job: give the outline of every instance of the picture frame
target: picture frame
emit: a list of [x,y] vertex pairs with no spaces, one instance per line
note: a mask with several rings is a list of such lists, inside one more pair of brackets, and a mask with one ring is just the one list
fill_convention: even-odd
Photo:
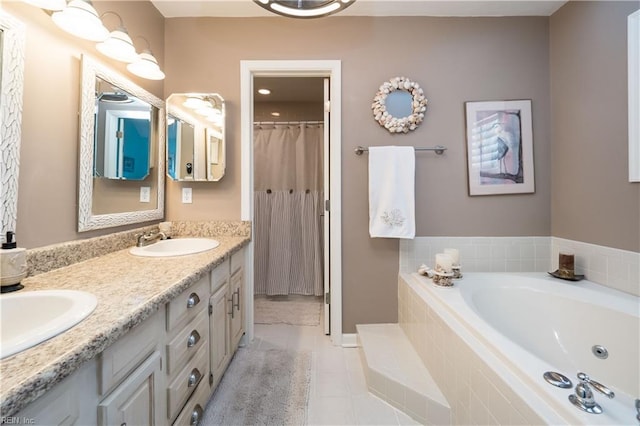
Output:
[[470,196],[535,193],[531,100],[506,100],[504,101],[465,101],[467,162],[468,170],[468,187]]

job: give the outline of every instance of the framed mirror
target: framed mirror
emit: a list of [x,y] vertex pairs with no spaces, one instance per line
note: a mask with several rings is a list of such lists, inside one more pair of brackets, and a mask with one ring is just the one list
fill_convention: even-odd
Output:
[[167,174],[173,181],[219,181],[224,176],[226,164],[225,159],[225,106],[224,99],[217,93],[178,93],[170,95],[167,101],[167,140],[166,145],[167,161]]
[[407,133],[416,129],[423,120],[426,109],[427,102],[422,89],[419,84],[405,77],[395,77],[383,83],[376,94],[371,106],[375,120],[383,127],[392,133]]
[[82,61],[79,164],[79,199],[78,232],[162,219],[164,215],[164,190],[165,106],[164,102],[119,74],[83,54]]
[[25,40],[25,28],[24,24],[0,9],[0,141],[0,153],[2,160],[0,167],[0,198],[1,236],[7,232],[16,230],[18,189],[19,159],[21,136],[22,107],[24,72]]

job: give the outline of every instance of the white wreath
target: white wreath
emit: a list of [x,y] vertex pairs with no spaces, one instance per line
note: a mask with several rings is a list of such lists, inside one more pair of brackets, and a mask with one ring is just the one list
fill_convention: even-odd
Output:
[[[415,130],[424,118],[424,114],[426,110],[427,100],[424,95],[423,91],[419,84],[404,77],[395,77],[386,82],[381,85],[377,93],[371,106],[375,120],[382,126],[392,133],[406,133],[411,130]],[[397,118],[391,115],[386,109],[386,99],[389,94],[397,90],[403,90],[408,92],[412,97],[412,112],[409,116]]]

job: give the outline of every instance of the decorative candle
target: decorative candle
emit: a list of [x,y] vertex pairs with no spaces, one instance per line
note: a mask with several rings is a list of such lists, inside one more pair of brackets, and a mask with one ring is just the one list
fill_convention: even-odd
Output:
[[559,273],[566,276],[573,276],[575,267],[574,266],[574,254],[570,253],[565,253],[561,252],[559,255]]
[[452,259],[450,255],[442,253],[438,253],[435,257],[436,267],[435,266],[436,271],[448,273],[452,272]]
[[458,266],[459,264],[459,253],[458,249],[449,248],[445,248],[444,250],[444,254],[447,254],[451,257],[453,266]]

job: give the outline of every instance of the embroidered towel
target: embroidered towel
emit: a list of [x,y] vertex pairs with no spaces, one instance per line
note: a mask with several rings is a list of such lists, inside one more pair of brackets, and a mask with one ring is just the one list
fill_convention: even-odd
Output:
[[386,146],[386,147],[369,147],[369,231],[371,237],[402,238],[411,239],[415,237],[415,153],[413,147]]

